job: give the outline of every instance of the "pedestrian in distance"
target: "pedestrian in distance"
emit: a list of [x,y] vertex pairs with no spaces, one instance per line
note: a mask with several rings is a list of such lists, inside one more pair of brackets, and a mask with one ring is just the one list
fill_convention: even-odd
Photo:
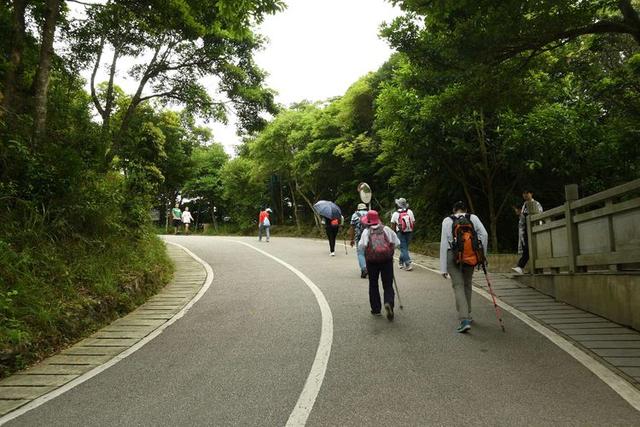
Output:
[[335,244],[337,235],[339,231],[340,225],[342,225],[344,221],[344,217],[340,214],[340,218],[332,218],[322,217],[322,222],[325,226],[325,230],[328,238],[330,250],[330,256],[335,256]]
[[182,213],[179,207],[179,203],[176,203],[174,209],[173,207],[171,211],[172,219],[172,223],[174,227],[174,234],[177,234],[179,229],[180,228],[182,224],[181,217]]
[[451,278],[458,318],[460,323],[456,330],[462,333],[466,332],[471,328],[472,318],[471,311],[472,279],[475,267],[485,263],[485,249],[488,243],[488,234],[483,224],[476,215],[467,213],[466,205],[461,200],[453,205],[453,215],[446,217],[442,222],[440,250],[440,268],[442,275],[445,279]]
[[400,198],[395,200],[397,210],[392,214],[391,221],[392,226],[397,233],[400,243],[400,247],[399,268],[408,271],[413,270],[412,261],[409,254],[409,247],[414,229],[415,217],[405,198]]
[[393,267],[393,256],[395,249],[400,243],[398,236],[392,229],[384,225],[380,220],[378,212],[374,210],[369,210],[367,215],[361,218],[361,222],[366,226],[363,230],[357,247],[364,252],[369,280],[369,297],[371,312],[374,316],[380,316],[382,307],[378,284],[379,277],[381,278],[383,290],[384,304],[387,320],[392,321],[394,317],[394,305],[395,295],[393,287],[394,272]]
[[189,207],[187,206],[181,215],[181,220],[184,225],[185,234],[189,234],[189,227],[192,220],[193,222],[193,218],[189,210]]
[[366,261],[364,251],[359,248],[358,244],[365,226],[362,224],[361,220],[367,213],[367,206],[363,203],[359,203],[356,210],[351,217],[349,233],[350,245],[352,247],[356,246],[356,253],[361,274],[361,278],[366,278],[368,273],[367,274]]
[[527,216],[543,212],[543,209],[540,203],[533,198],[533,193],[530,189],[525,189],[522,194],[524,201],[522,208],[515,212],[519,215],[518,230],[518,252],[521,256],[516,267],[512,268],[512,270],[519,274],[524,274],[524,269],[529,259],[529,249],[528,242],[529,238],[527,230]]
[[268,243],[270,240],[270,213],[273,211],[269,208],[261,210],[259,217],[259,221],[258,225],[259,231],[259,241],[262,241],[263,232],[266,236],[266,242]]

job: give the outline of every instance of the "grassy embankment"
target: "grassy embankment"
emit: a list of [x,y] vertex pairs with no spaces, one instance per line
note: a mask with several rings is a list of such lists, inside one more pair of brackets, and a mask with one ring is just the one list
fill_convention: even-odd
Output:
[[115,235],[97,240],[88,240],[77,236],[63,241],[36,234],[29,242],[19,244],[0,240],[0,379],[58,351],[79,340],[138,306],[155,293],[170,280],[173,269],[162,242],[155,236],[142,234],[141,236]]

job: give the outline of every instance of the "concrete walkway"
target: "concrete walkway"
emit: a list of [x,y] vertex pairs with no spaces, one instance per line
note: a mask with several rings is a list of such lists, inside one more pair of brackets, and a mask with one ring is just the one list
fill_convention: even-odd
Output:
[[207,278],[206,268],[184,251],[175,245],[166,245],[169,255],[176,265],[175,275],[172,281],[146,303],[127,315],[119,319],[85,339],[32,367],[0,381],[0,417],[5,415],[62,388],[73,381],[77,381],[83,376],[94,375],[101,365],[118,358],[124,358],[123,353],[140,344],[143,339],[158,330],[185,307],[199,291]]
[[[494,292],[501,302],[516,309],[540,324],[569,340],[575,345],[602,363],[618,375],[640,390],[640,333],[632,329],[619,325],[601,317],[558,301],[534,289],[520,283],[514,279],[512,274],[494,273],[489,272],[489,277]],[[412,253],[413,262],[432,270],[439,270],[439,259]],[[473,283],[475,287],[488,292],[487,282],[483,273],[476,271]]]

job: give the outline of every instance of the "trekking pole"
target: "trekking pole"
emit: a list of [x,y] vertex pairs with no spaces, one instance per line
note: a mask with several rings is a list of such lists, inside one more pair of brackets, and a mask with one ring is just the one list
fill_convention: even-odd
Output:
[[497,304],[495,295],[492,289],[492,288],[488,275],[485,264],[483,262],[482,267],[485,277],[487,281],[488,288],[491,295],[496,314],[498,320],[500,325],[503,332],[506,332],[502,319],[501,312],[499,307]]
[[395,286],[396,290],[396,294],[398,298],[398,302],[401,310],[402,309],[403,311],[403,306],[401,301],[400,294],[398,288],[397,282],[394,273],[393,278],[393,283]]

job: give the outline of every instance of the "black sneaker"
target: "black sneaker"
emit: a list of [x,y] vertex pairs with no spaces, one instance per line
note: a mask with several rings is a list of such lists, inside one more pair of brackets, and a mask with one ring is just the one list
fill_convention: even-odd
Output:
[[382,315],[381,312],[377,311],[379,312],[374,312],[372,309],[371,313],[373,316],[380,317]]
[[390,305],[389,303],[385,303],[384,305],[386,313],[386,316],[389,321],[392,321],[394,317],[394,314],[393,309]]
[[363,279],[367,277],[367,271],[368,270],[365,269],[361,270],[361,278],[363,278]]

